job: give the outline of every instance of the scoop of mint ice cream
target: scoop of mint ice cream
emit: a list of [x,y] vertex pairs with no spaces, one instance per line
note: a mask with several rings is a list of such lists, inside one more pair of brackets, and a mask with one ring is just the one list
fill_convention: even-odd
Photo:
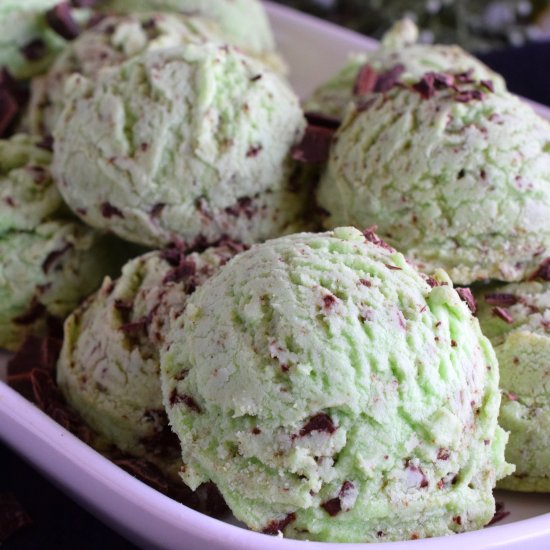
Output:
[[18,134],[9,140],[0,140],[0,347],[12,350],[18,347],[27,334],[43,334],[50,316],[62,318],[71,312],[85,296],[98,288],[105,274],[115,272],[129,252],[126,247],[71,218],[53,181],[50,172],[51,153],[36,145],[40,139]]
[[146,11],[172,12],[189,13],[215,21],[233,44],[254,55],[261,55],[272,54],[275,49],[274,40],[267,15],[260,1],[255,0],[117,0],[104,0],[99,7],[107,11],[122,13],[134,13]]
[[491,339],[500,365],[502,396],[499,421],[501,425],[511,433],[506,450],[506,459],[516,465],[516,471],[499,482],[499,487],[520,491],[550,492],[550,372],[547,367],[550,354],[550,282],[525,282],[498,286],[479,292],[478,300],[479,306],[478,317],[484,333]]
[[355,87],[361,70],[366,64],[379,73],[383,73],[398,65],[402,65],[404,70],[400,77],[403,82],[411,82],[418,81],[426,71],[461,73],[470,73],[474,78],[490,80],[495,88],[501,90],[505,89],[504,79],[466,51],[455,45],[431,44],[418,43],[418,27],[409,19],[403,19],[395,24],[384,36],[379,47],[375,50],[352,55],[344,67],[335,75],[325,83],[318,87],[304,103],[304,110],[321,113],[340,119],[344,117],[346,109],[351,101],[360,99],[360,93]]
[[[46,12],[58,4],[60,0],[1,0],[0,5],[0,67],[5,67],[16,79],[26,79],[45,71],[65,45],[66,41],[49,26],[46,19]],[[84,22],[90,17],[87,9],[72,10],[75,19]]]
[[92,296],[66,320],[64,343],[57,367],[58,384],[69,404],[75,408],[86,423],[107,442],[134,456],[146,458],[177,478],[181,460],[177,437],[171,432],[163,405],[160,386],[158,348],[163,342],[171,311],[183,312],[190,294],[235,254],[240,247],[225,245],[185,256],[175,249],[145,254],[131,261],[123,267],[121,278],[114,281],[107,277],[100,290]]
[[54,168],[61,192],[70,207],[85,221],[94,227],[108,229],[123,238],[146,245],[157,246],[180,240],[188,244],[216,241],[225,236],[244,242],[252,242],[280,234],[301,220],[308,190],[295,184],[289,150],[301,136],[305,125],[297,97],[280,77],[232,47],[204,44],[151,52],[134,58],[114,69],[101,72],[94,83],[77,74],[72,79],[74,91],[56,127]]
[[372,93],[348,113],[334,140],[329,160],[318,189],[319,204],[328,211],[327,228],[349,223],[359,227],[377,225],[379,234],[427,272],[439,267],[445,269],[457,285],[491,278],[504,281],[519,281],[535,269],[541,254],[547,254],[550,244],[550,124],[514,95],[504,92],[492,92],[484,81],[442,75],[447,81],[435,79],[432,73],[427,74],[414,85],[396,85],[382,93]]
[[221,39],[221,35],[215,23],[203,19],[175,14],[144,13],[135,15],[107,16],[95,25],[85,31],[76,39],[69,43],[53,64],[47,74],[33,79],[31,99],[26,124],[32,132],[50,135],[63,108],[66,97],[64,84],[70,75],[77,72],[94,81],[101,68],[119,65],[128,59],[145,51],[172,47],[193,42]]
[[325,234],[298,234],[269,241],[237,256],[194,293],[181,317],[175,316],[161,353],[161,374],[164,402],[170,421],[181,441],[183,462],[182,477],[191,488],[211,479],[218,487],[236,517],[255,530],[302,539],[341,542],[388,541],[448,534],[483,527],[495,513],[492,489],[496,480],[512,470],[504,461],[505,433],[496,425],[499,406],[498,365],[489,341],[481,333],[477,321],[441,270],[432,278],[423,277],[400,255],[369,232],[365,235],[353,228],[339,228]]

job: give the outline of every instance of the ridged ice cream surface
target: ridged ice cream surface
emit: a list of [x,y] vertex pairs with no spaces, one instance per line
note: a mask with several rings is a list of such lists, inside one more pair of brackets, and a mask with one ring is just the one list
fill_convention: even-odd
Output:
[[521,491],[550,492],[550,370],[548,362],[550,351],[550,284],[546,281],[534,281],[493,287],[478,293],[479,310],[478,315],[483,332],[492,340],[500,367],[502,395],[502,401],[499,420],[502,426],[511,433],[506,450],[506,457],[509,462],[516,464],[516,471],[498,484],[502,488]]
[[438,72],[469,73],[476,78],[490,80],[497,89],[505,89],[505,83],[502,77],[490,69],[475,57],[456,45],[426,44],[418,42],[419,32],[415,24],[409,19],[403,19],[395,24],[384,36],[378,48],[371,51],[353,54],[342,68],[331,78],[315,90],[304,102],[304,110],[322,113],[337,118],[343,118],[350,102],[359,99],[360,91],[356,88],[360,70],[367,65],[379,73],[383,73],[401,65],[404,69],[399,78],[405,82],[418,81],[426,71]]
[[91,27],[85,30],[74,40],[67,44],[46,74],[34,78],[31,83],[31,97],[25,125],[33,132],[44,134],[51,134],[62,111],[67,97],[65,86],[68,78],[74,73],[78,73],[92,80],[96,78],[100,70],[107,67],[114,67],[143,52],[197,42],[222,40],[221,32],[215,23],[204,19],[176,14],[142,13],[117,16],[107,16]]
[[48,317],[65,318],[83,298],[98,288],[104,276],[117,270],[129,253],[124,245],[82,224],[71,215],[55,185],[50,171],[51,153],[41,145],[42,138],[20,134],[0,142],[0,347],[14,351],[28,334],[42,335],[45,331]]
[[437,75],[427,73],[412,85],[395,84],[383,92],[369,94],[347,114],[333,141],[328,164],[318,189],[319,204],[329,213],[326,223],[327,228],[349,223],[362,228],[377,224],[379,234],[428,273],[439,267],[445,269],[456,284],[469,284],[475,281],[489,279],[516,281],[528,276],[550,248],[550,228],[547,222],[550,215],[550,124],[517,97],[504,91],[493,90],[487,82],[469,76]]
[[57,367],[57,379],[59,387],[70,405],[75,408],[88,426],[105,441],[134,456],[145,458],[161,467],[175,479],[181,463],[178,442],[170,430],[162,402],[159,373],[159,348],[167,331],[171,310],[182,312],[191,293],[234,255],[239,248],[224,245],[208,249],[204,252],[185,255],[176,250],[156,251],[135,258],[124,266],[120,278],[114,281],[107,277],[100,290],[83,303],[66,321],[64,329],[64,341]]
[[354,228],[339,228],[324,234],[298,234],[269,241],[235,257],[192,296],[183,315],[175,317],[161,353],[161,373],[164,402],[172,427],[180,437],[184,466],[181,477],[192,488],[209,479],[216,484],[236,517],[255,530],[297,538],[343,542],[387,541],[441,535],[478,528],[490,521],[494,511],[492,489],[496,480],[512,470],[504,461],[505,433],[496,425],[499,405],[498,367],[491,345],[481,334],[478,323],[442,271],[433,278],[422,276],[399,254],[369,232],[364,235]]
[[213,243],[225,236],[244,242],[254,242],[288,231],[301,219],[308,191],[292,181],[293,167],[289,154],[291,148],[301,137],[305,124],[298,99],[283,79],[260,63],[231,47],[208,43],[145,53],[99,75],[93,82],[80,76],[72,77],[73,93],[55,128],[55,174],[62,194],[69,205],[84,221],[95,227],[107,229],[128,240],[151,246],[162,246],[176,241]]

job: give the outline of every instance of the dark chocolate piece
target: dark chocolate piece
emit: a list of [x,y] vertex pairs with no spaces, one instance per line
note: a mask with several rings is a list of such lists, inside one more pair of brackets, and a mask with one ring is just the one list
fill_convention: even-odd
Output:
[[305,436],[314,431],[326,432],[330,434],[334,433],[337,429],[332,420],[327,414],[321,412],[311,417],[305,425],[301,428],[299,432],[299,436],[301,437]]
[[277,520],[271,520],[268,524],[262,531],[262,533],[270,535],[277,535],[279,531],[283,531],[291,522],[295,521],[296,517],[296,513],[291,513],[286,515],[283,519]]
[[389,251],[394,252],[395,250],[381,238],[376,234],[376,226],[372,226],[362,231],[366,240]]
[[509,312],[505,309],[501,307],[497,306],[498,307],[493,307],[492,311],[493,315],[497,316],[506,322],[506,323],[511,324],[513,323],[513,318]]
[[14,323],[20,325],[29,325],[33,323],[39,319],[45,314],[46,310],[45,306],[41,303],[35,298],[34,298],[32,302],[28,311],[12,319]]
[[171,393],[169,401],[172,406],[180,403],[184,403],[187,407],[196,412],[200,414],[201,410],[200,407],[192,397],[186,394],[178,394],[176,388]]
[[33,40],[20,48],[21,53],[27,60],[31,61],[35,61],[39,60],[45,56],[47,52],[46,45],[42,39],[38,38]]
[[341,120],[327,115],[322,113],[312,112],[306,112],[305,117],[309,125],[325,127],[336,130],[341,124]]
[[63,255],[73,248],[73,244],[67,243],[64,247],[58,250],[55,250],[49,253],[45,259],[42,264],[42,268],[43,272],[47,274],[51,269]]
[[379,74],[378,78],[375,85],[374,91],[377,92],[383,93],[388,91],[392,88],[399,82],[399,78],[405,70],[405,66],[402,64],[398,64],[393,67],[387,71],[383,73]]
[[379,77],[378,73],[372,66],[367,63],[362,66],[359,70],[353,88],[353,95],[358,96],[362,96],[374,91]]
[[545,281],[550,281],[550,258],[545,258],[547,259],[543,260],[537,269],[529,278],[529,280],[541,279]]
[[510,513],[510,512],[505,509],[505,507],[504,503],[500,502],[496,502],[496,508],[495,513],[493,517],[489,523],[485,527],[490,526],[502,520],[511,514]]
[[70,5],[66,2],[61,2],[48,11],[46,13],[46,20],[49,26],[58,34],[67,40],[74,40],[80,33],[80,27],[73,17],[71,11]]
[[323,126],[308,125],[301,142],[293,147],[291,151],[292,157],[295,161],[303,163],[314,164],[322,163],[328,161],[330,148],[334,134],[334,129]]
[[124,215],[120,209],[108,202],[103,202],[100,206],[101,213],[103,217],[109,219],[113,217],[117,217],[124,218]]
[[5,88],[0,88],[0,137],[5,137],[9,128],[16,117],[19,111],[18,103],[12,93]]
[[485,295],[485,301],[490,305],[494,306],[509,307],[514,305],[518,302],[518,298],[515,295],[507,293],[490,293]]
[[470,289],[468,288],[457,288],[456,290],[461,299],[467,304],[472,313],[475,313],[477,309],[477,304],[475,299]]

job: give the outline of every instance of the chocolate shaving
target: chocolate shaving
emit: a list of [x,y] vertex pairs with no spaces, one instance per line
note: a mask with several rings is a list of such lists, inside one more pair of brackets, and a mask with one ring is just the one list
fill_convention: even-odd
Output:
[[263,150],[263,146],[261,145],[257,145],[255,146],[250,146],[246,154],[247,159],[248,158],[253,158],[257,156]]
[[46,20],[49,26],[59,35],[67,40],[74,40],[80,33],[80,27],[73,17],[71,11],[70,5],[66,2],[61,2],[48,11],[46,13]]
[[440,284],[437,280],[432,277],[427,277],[426,279],[426,283],[432,288],[440,286]]
[[295,521],[296,517],[296,513],[291,513],[286,515],[283,519],[277,520],[271,520],[267,525],[262,531],[262,533],[270,535],[277,535],[280,531],[282,532],[291,522]]
[[171,248],[167,248],[162,250],[160,254],[163,259],[170,265],[174,267],[177,267],[183,259],[184,255],[183,251],[176,247]]
[[475,299],[470,289],[468,288],[457,288],[456,290],[458,295],[468,306],[472,313],[475,313],[477,309],[477,304]]
[[450,453],[449,449],[441,448],[439,448],[437,455],[437,459],[440,460],[448,460],[450,457]]
[[71,243],[67,243],[64,247],[58,250],[55,250],[49,253],[43,262],[41,268],[46,275],[50,270],[57,262],[60,258],[73,248],[73,246]]
[[109,219],[113,217],[117,217],[124,218],[123,212],[109,202],[103,202],[100,206],[101,213],[103,217]]
[[362,231],[365,238],[365,240],[387,250],[391,252],[395,252],[395,250],[381,238],[375,233],[377,226],[372,226]]
[[341,510],[341,502],[339,496],[329,500],[321,504],[321,506],[329,515],[333,517],[337,515]]
[[458,83],[465,84],[471,84],[475,82],[473,78],[472,77],[474,71],[472,67],[465,72],[455,74],[455,78]]
[[14,493],[10,492],[0,493],[0,544],[5,541],[16,532],[32,523],[32,521]]
[[327,115],[322,113],[312,112],[306,112],[305,117],[309,125],[319,126],[335,130],[341,125],[341,120]]
[[170,396],[169,401],[172,406],[176,405],[180,403],[184,403],[187,407],[194,411],[198,413],[202,412],[200,407],[192,397],[186,394],[179,394],[175,388],[174,388]]
[[329,128],[325,126],[308,125],[300,143],[292,147],[291,154],[293,159],[297,162],[315,164],[322,163],[328,160],[331,143],[335,132],[333,128]]
[[464,90],[462,91],[458,91],[453,97],[454,101],[462,103],[467,103],[474,100],[484,100],[484,95],[482,91],[476,90]]
[[149,319],[143,318],[133,322],[126,323],[120,326],[120,330],[127,335],[135,335],[141,333],[145,334],[149,323]]
[[507,293],[490,293],[485,295],[484,300],[490,305],[494,306],[509,307],[514,305],[518,302],[518,298],[515,295]]
[[5,88],[0,88],[0,137],[5,137],[8,129],[14,121],[19,111],[19,107],[15,98],[11,92]]
[[20,325],[29,325],[33,323],[42,318],[46,311],[46,307],[35,298],[33,300],[28,311],[12,319],[14,323]]
[[509,511],[505,510],[505,506],[504,503],[500,502],[496,502],[496,508],[495,513],[493,517],[490,522],[486,525],[486,527],[490,526],[502,520],[511,514],[510,513]]
[[501,307],[496,306],[492,310],[493,315],[497,316],[509,324],[513,323],[513,318],[510,313]]
[[167,273],[163,280],[163,284],[168,284],[166,283],[173,282],[178,283],[196,274],[196,264],[194,261],[190,260],[181,259],[178,265],[174,269]]
[[412,85],[412,89],[420,94],[423,99],[430,99],[435,93],[435,84],[434,80],[433,73],[426,73],[418,82]]
[[400,76],[402,75],[405,70],[405,66],[403,64],[399,64],[383,73],[379,74],[378,78],[375,85],[374,91],[377,92],[383,93],[388,91],[396,85],[399,81]]
[[494,86],[492,81],[490,80],[480,80],[480,85],[484,87],[486,89],[491,92],[494,92]]
[[378,80],[379,76],[376,70],[369,64],[364,64],[359,70],[354,84],[353,91],[353,95],[357,96],[361,96],[365,95],[374,91]]
[[541,279],[545,281],[550,281],[550,258],[546,258],[539,266],[537,269],[529,278],[530,281],[537,279]]
[[337,429],[332,420],[326,413],[318,413],[310,418],[306,424],[300,429],[299,434],[300,437],[303,437],[314,431],[326,432],[330,434],[334,433]]
[[32,61],[36,61],[44,57],[47,52],[46,44],[42,39],[38,38],[33,40],[20,48],[21,53],[27,60]]
[[400,267],[389,264],[384,264],[388,269],[393,270],[403,270]]
[[325,294],[323,297],[323,306],[325,310],[331,310],[337,300],[335,296],[331,294]]
[[29,335],[25,340],[18,350],[9,360],[7,366],[8,375],[16,375],[29,374],[33,368],[41,368],[46,370],[53,371],[62,346],[62,340],[48,336],[43,338],[31,335]]

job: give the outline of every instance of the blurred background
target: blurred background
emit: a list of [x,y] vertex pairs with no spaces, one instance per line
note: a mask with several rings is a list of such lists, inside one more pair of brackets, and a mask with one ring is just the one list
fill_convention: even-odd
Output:
[[505,76],[512,91],[550,105],[550,0],[276,0],[281,3],[331,21],[378,39],[396,20],[405,16],[410,17],[419,25],[421,41],[428,43],[456,43],[480,57],[490,66]]

